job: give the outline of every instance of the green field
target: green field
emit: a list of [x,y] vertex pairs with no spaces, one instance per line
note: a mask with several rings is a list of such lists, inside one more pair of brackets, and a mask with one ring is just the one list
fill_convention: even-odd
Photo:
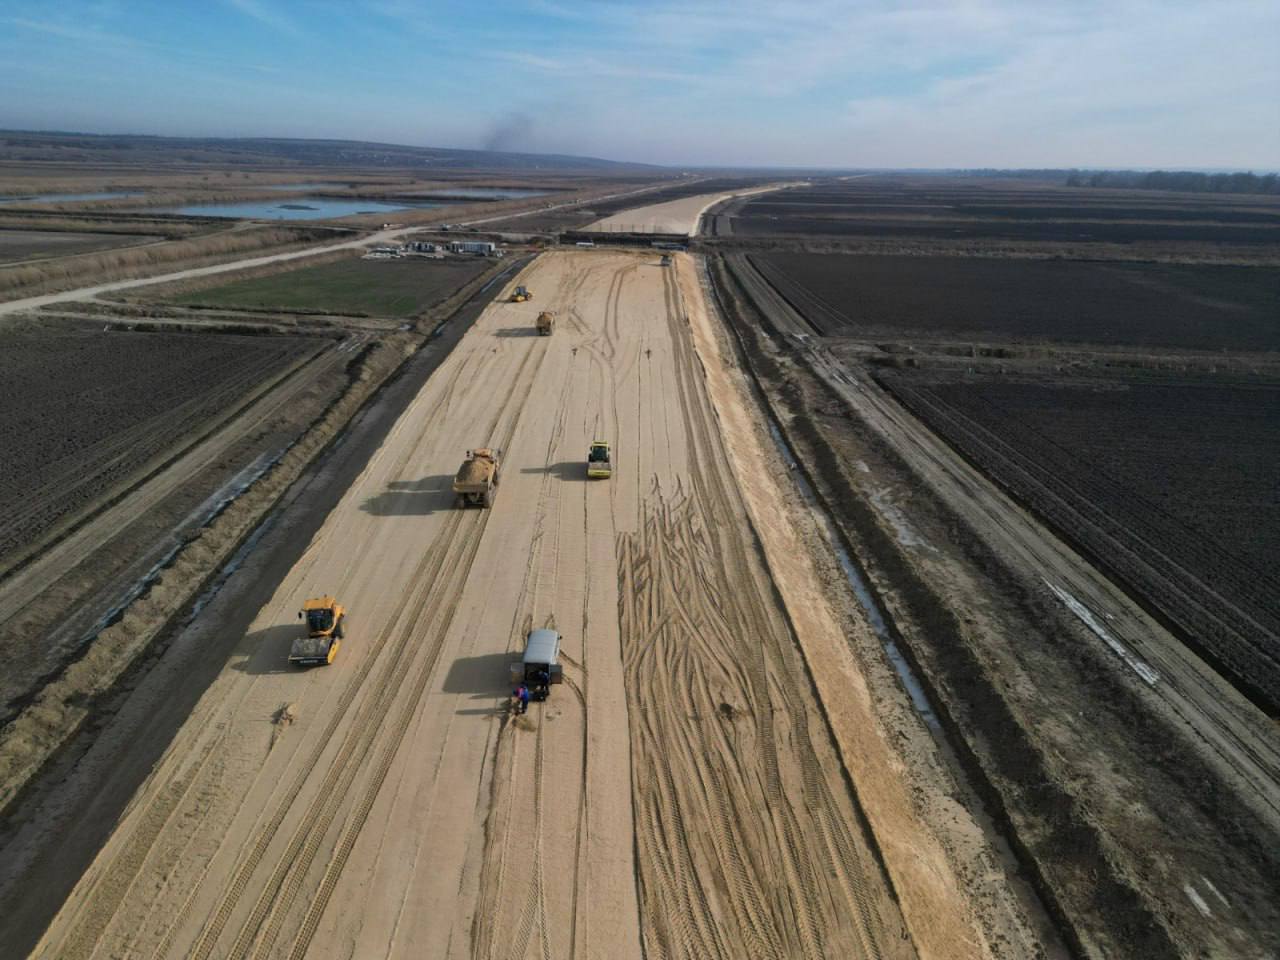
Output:
[[492,261],[477,258],[464,260],[345,260],[232,283],[177,295],[172,301],[182,304],[250,309],[326,312],[394,317],[414,316],[447,297],[455,290],[486,269]]

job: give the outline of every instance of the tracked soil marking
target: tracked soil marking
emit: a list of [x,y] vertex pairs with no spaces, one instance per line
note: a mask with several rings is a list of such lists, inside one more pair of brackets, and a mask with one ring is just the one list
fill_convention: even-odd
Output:
[[647,501],[643,529],[619,538],[620,606],[626,675],[632,701],[633,771],[646,953],[655,957],[912,957],[895,910],[883,915],[884,899],[868,894],[866,880],[879,870],[860,833],[854,803],[836,769],[790,636],[756,579],[737,531],[709,513],[697,495],[666,498],[656,489]]

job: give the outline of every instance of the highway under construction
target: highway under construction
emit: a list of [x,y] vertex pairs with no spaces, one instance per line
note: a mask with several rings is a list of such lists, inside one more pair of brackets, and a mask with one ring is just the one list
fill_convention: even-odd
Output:
[[[772,579],[792,531],[761,526],[754,518],[790,496],[763,467],[772,455],[708,305],[693,257],[576,250],[543,254],[511,281],[537,291],[536,305],[498,296],[429,379],[288,571],[176,735],[39,943],[36,956],[133,957],[910,957],[951,944],[952,956],[990,956],[991,917],[979,918],[954,869],[954,851],[918,822],[880,734],[854,725],[867,703],[847,650],[837,674],[813,660],[844,647],[840,624],[802,603],[807,560]],[[508,716],[509,666],[538,627],[560,634],[564,684],[518,719]],[[341,653],[328,665],[299,671],[287,663],[303,602],[324,593],[347,609]],[[487,510],[460,509],[452,485],[462,453],[482,446],[502,450],[501,493]],[[219,605],[235,602],[234,578],[178,645],[216,633]],[[587,448],[604,437],[615,453],[611,478],[587,479]],[[995,906],[1005,935],[1018,936],[1017,908]],[[555,335],[537,336],[539,311],[555,311]]]

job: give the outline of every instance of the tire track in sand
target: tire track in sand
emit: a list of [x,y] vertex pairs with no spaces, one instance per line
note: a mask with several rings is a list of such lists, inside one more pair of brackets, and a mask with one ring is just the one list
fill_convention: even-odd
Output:
[[628,686],[633,692],[634,785],[637,813],[648,828],[637,831],[646,950],[651,956],[700,958],[738,956],[796,958],[912,956],[911,950],[882,915],[876,898],[868,895],[865,876],[878,874],[877,864],[844,823],[857,821],[851,798],[836,797],[822,769],[805,703],[793,688],[800,673],[777,646],[791,639],[746,597],[756,586],[733,575],[725,555],[731,548],[716,533],[696,495],[670,502],[649,498],[642,530],[620,537],[621,616]]
[[[579,751],[581,755],[576,786],[570,787],[555,776],[563,771],[566,748],[548,726],[566,710],[560,694],[529,715],[538,720],[507,719],[500,730],[494,757],[477,905],[472,925],[471,956],[477,960],[498,958],[573,956],[578,936],[577,913],[587,816],[586,757],[589,732],[586,721],[585,665],[566,653],[561,656],[568,672],[564,688],[573,694],[570,710],[581,714]],[[530,552],[512,616],[511,640],[517,647],[534,624],[554,627],[554,606],[561,563],[560,540],[564,517],[566,488],[562,476],[566,427],[575,380],[568,376],[562,384],[543,458],[542,475],[534,501]],[[595,380],[606,385],[610,375],[609,344],[598,350],[599,338],[570,306],[567,312],[574,335],[575,357],[579,349],[587,363],[588,392],[594,394]],[[558,854],[563,856],[566,843],[573,852],[566,878],[555,873],[553,889],[548,890],[548,812],[560,831],[571,821],[569,836],[558,835]],[[573,815],[567,817],[548,794],[546,751],[555,750],[558,761],[551,775],[556,791],[575,793]],[[548,897],[566,895],[572,921],[563,933],[554,935],[548,920]],[[584,282],[580,275],[566,292],[575,295]],[[528,723],[537,723],[529,737]],[[609,289],[619,281],[615,273]]]
[[688,474],[655,479],[642,499],[639,529],[618,537],[619,609],[627,690],[631,691],[632,764],[644,949],[651,958],[749,957],[821,960],[826,957],[913,958],[889,885],[860,830],[857,802],[843,776],[793,635],[774,596],[728,465],[673,276],[666,276],[664,293],[673,369],[674,403],[687,450]]

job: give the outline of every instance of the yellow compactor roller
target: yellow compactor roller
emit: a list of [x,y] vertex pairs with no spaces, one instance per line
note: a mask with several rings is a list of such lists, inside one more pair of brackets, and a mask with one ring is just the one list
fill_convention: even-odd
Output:
[[297,615],[306,622],[306,635],[298,638],[293,642],[289,658],[290,663],[300,666],[311,665],[326,665],[332,663],[344,636],[345,609],[332,596],[327,595],[307,600]]
[[612,466],[610,446],[606,441],[596,440],[590,446],[587,461],[587,478],[598,479],[610,478],[612,471]]

